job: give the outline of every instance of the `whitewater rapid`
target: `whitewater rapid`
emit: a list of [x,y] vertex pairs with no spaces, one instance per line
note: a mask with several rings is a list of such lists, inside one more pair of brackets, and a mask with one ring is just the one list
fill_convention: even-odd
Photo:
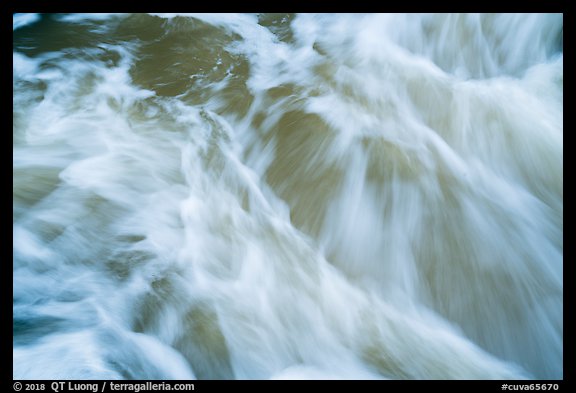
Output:
[[563,14],[14,14],[13,21],[13,377],[17,379],[563,379]]

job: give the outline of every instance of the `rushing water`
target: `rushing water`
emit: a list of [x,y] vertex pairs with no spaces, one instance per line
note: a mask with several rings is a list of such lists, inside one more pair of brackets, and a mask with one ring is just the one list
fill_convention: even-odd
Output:
[[222,14],[101,14],[57,15],[17,14],[13,16],[13,378],[262,379],[464,379],[563,378],[563,15],[482,15]]

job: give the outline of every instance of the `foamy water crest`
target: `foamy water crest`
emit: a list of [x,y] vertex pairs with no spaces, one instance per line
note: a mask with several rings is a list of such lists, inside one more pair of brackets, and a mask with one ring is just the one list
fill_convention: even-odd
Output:
[[15,379],[555,379],[563,378],[563,15],[530,15],[172,14],[100,14],[60,15],[14,14],[13,61],[13,358]]

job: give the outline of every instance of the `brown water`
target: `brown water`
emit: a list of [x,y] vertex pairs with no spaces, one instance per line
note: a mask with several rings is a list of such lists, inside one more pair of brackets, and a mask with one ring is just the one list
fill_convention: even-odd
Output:
[[55,15],[15,14],[13,38],[13,84],[14,378],[49,379],[118,378],[154,379],[462,379],[563,378],[563,15],[507,15],[197,14],[97,14]]

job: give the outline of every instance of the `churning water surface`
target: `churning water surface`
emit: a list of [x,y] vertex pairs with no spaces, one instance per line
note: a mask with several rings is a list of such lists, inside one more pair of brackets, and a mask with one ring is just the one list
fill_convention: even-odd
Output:
[[293,379],[464,379],[563,378],[563,15],[535,14],[394,15],[358,14],[14,14],[13,23],[13,377],[17,379]]

